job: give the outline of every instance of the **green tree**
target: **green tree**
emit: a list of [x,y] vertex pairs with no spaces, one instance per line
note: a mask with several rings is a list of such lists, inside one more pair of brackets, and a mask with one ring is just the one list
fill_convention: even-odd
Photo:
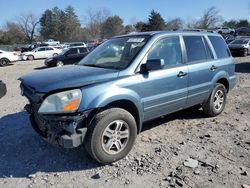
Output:
[[81,40],[80,38],[81,26],[80,21],[77,16],[73,7],[72,6],[68,6],[65,10],[60,10],[57,6],[50,10],[51,9],[49,9],[44,12],[40,19],[41,31],[40,30],[41,36],[45,39],[52,38],[56,40],[65,41],[69,42],[74,41]]
[[124,30],[123,21],[119,16],[115,15],[116,16],[111,16],[107,18],[105,22],[103,23],[102,32],[102,37],[105,38],[110,38],[116,35],[122,34]]
[[148,27],[147,23],[140,21],[136,23],[135,26],[137,32],[139,32],[148,31]]
[[250,25],[247,19],[242,19],[238,21],[236,25],[238,27],[236,28],[243,27],[250,27]]
[[225,21],[222,26],[225,27],[233,28],[237,28],[237,25],[238,21],[234,20],[228,20],[230,21]]
[[155,12],[157,11],[152,10],[149,16],[148,20],[148,24],[147,26],[148,30],[152,31],[156,31],[163,30],[165,29],[166,25],[165,21],[160,14],[161,13]]

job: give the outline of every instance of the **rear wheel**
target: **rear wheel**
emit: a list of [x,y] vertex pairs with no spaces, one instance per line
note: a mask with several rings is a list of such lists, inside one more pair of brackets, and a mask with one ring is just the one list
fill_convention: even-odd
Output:
[[0,60],[0,66],[4,66],[9,64],[10,62],[7,58],[3,58],[1,59]]
[[212,116],[213,117],[218,115],[224,110],[226,102],[227,92],[227,91],[224,85],[220,83],[216,83],[216,84],[209,98],[206,102],[202,104],[203,111],[210,116]]
[[28,55],[27,58],[29,60],[34,60],[34,56],[32,55]]
[[59,54],[55,53],[54,52],[53,56],[57,56]]
[[133,147],[137,134],[137,128],[135,120],[133,116],[127,111],[123,109],[119,108],[112,108],[101,112],[94,118],[92,122],[89,126],[85,141],[85,146],[90,155],[97,161],[103,164],[108,164],[119,160],[125,157]]

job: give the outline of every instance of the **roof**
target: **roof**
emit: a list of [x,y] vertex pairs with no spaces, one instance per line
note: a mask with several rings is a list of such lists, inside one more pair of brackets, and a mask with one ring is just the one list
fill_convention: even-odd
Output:
[[146,35],[151,36],[156,35],[173,34],[184,34],[182,33],[188,34],[192,34],[192,35],[196,34],[215,35],[220,36],[220,34],[211,32],[212,31],[206,30],[208,31],[204,30],[201,30],[199,31],[195,29],[190,29],[192,30],[186,30],[170,31],[157,31],[141,32],[134,32],[129,34],[117,36],[112,38],[116,38],[128,36],[144,36]]

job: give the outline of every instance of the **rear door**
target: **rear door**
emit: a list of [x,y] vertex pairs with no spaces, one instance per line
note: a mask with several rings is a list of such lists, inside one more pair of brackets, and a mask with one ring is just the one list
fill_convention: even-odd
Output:
[[205,37],[201,35],[194,36],[192,35],[184,35],[183,38],[185,44],[186,54],[186,59],[189,73],[188,78],[188,94],[187,103],[186,107],[187,107],[202,103],[206,99],[207,99],[210,93],[213,82],[212,81],[215,74],[217,70],[214,64],[215,60],[212,52]]
[[169,36],[171,37],[166,37],[159,40],[155,43],[143,61],[145,62],[149,59],[163,59],[165,64],[164,69],[149,72],[142,75],[142,81],[141,88],[143,92],[141,97],[142,97],[143,106],[144,112],[144,120],[152,119],[181,109],[185,106],[187,97],[187,79],[188,71],[187,66],[183,63],[182,50],[179,36]]

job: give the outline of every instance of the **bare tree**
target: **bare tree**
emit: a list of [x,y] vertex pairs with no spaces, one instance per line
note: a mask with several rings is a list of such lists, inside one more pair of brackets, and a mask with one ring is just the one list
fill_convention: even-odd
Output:
[[24,35],[26,38],[28,42],[28,43],[32,43],[34,39],[36,29],[39,23],[39,20],[34,14],[30,13],[26,15],[23,15],[19,16],[17,20],[18,26],[20,30]]
[[87,17],[87,27],[89,31],[90,36],[94,39],[100,38],[101,34],[102,25],[106,19],[110,16],[110,11],[104,8],[101,8],[97,10],[94,10],[90,8],[90,9],[87,10],[86,19]]
[[219,16],[219,11],[213,6],[206,10],[202,16],[194,25],[196,28],[205,29],[210,29],[214,27],[220,22],[222,21],[222,19],[220,15]]

